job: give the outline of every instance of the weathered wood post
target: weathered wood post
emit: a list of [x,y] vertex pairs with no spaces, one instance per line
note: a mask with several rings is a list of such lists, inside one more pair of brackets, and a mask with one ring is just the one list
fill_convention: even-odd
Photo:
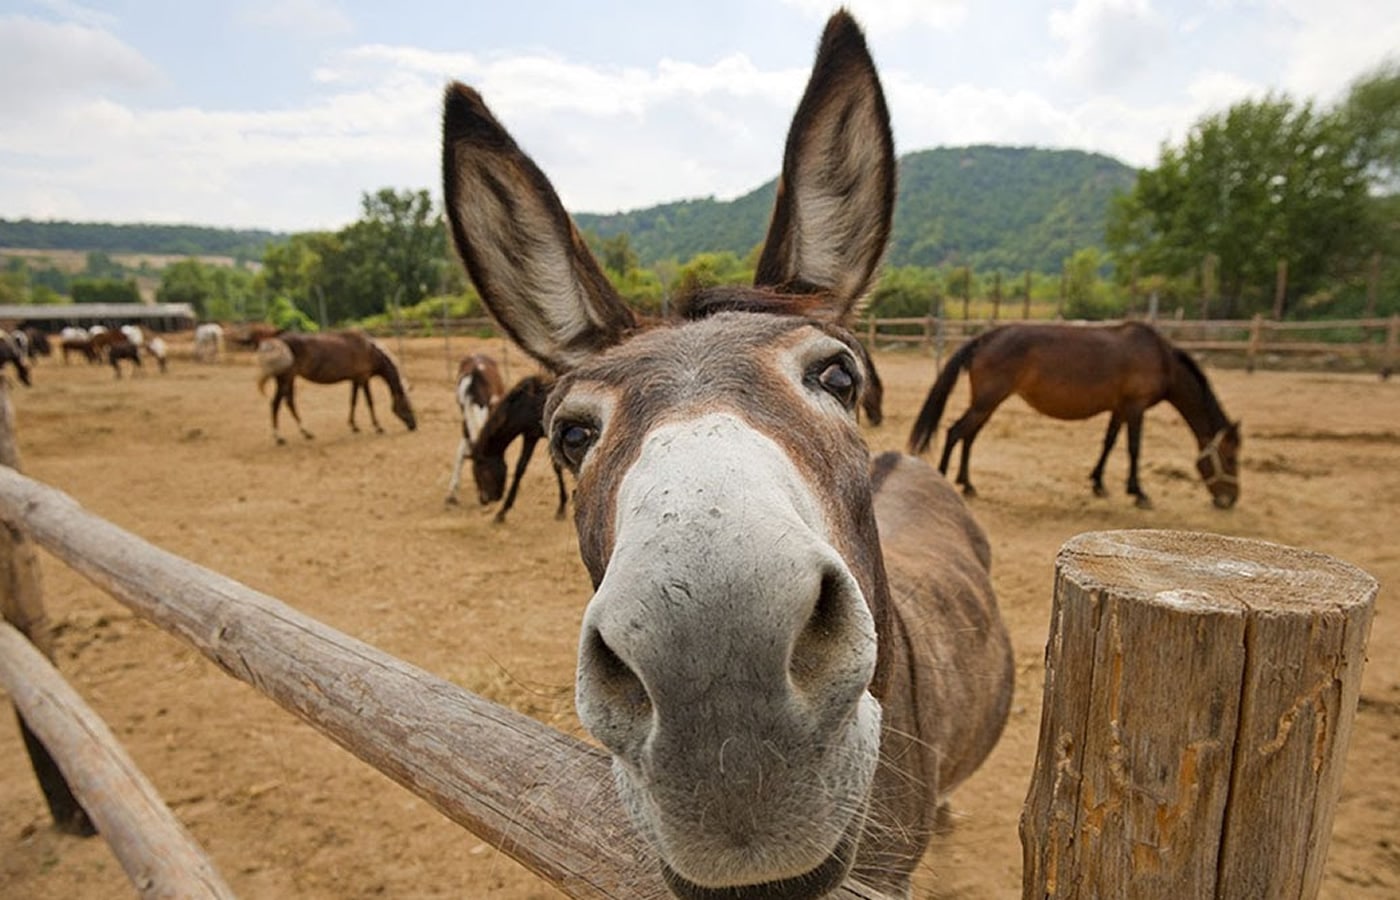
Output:
[[1257,356],[1262,339],[1263,318],[1262,314],[1256,313],[1251,320],[1249,336],[1246,354],[1247,358],[1246,370],[1251,373],[1255,370]]
[[1057,559],[1038,756],[1022,818],[1023,898],[1312,898],[1319,890],[1345,754],[1357,705],[1364,650],[1379,585],[1363,571],[1326,555],[1258,541],[1187,532],[1142,530],[1082,534],[1065,544]]
[[[46,612],[43,604],[39,565],[36,552],[26,535],[12,527],[0,522],[0,616],[25,636],[46,659],[53,662],[53,643]],[[58,830],[77,835],[90,836],[96,833],[92,821],[77,799],[51,755],[23,718],[19,717],[20,730],[37,779]],[[7,381],[0,376],[0,464],[19,471],[20,463],[15,434],[14,414]]]

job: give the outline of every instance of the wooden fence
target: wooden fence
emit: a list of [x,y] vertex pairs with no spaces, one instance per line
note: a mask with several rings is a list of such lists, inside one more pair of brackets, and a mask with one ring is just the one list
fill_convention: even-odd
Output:
[[[1342,359],[1348,362],[1387,372],[1400,369],[1400,314],[1386,318],[1301,322],[1279,322],[1259,316],[1243,320],[1154,319],[1150,323],[1180,347],[1195,352],[1212,352],[1237,355],[1247,368],[1284,368],[1305,356]],[[964,341],[996,325],[1020,320],[962,319],[931,317],[905,318],[864,318],[856,326],[869,347],[917,346],[940,360]],[[422,337],[435,335],[450,340],[451,335],[491,335],[497,333],[495,324],[489,318],[460,318],[433,320],[400,320],[373,331],[380,336]]]
[[[1149,322],[1181,348],[1194,352],[1212,352],[1238,355],[1247,368],[1287,367],[1283,360],[1305,356],[1334,357],[1387,372],[1400,368],[1400,315],[1383,318],[1305,322],[1277,322],[1259,316],[1246,320],[1205,320],[1157,319]],[[859,326],[868,346],[916,346],[940,359],[957,349],[964,341],[1008,320],[921,318],[864,319]]]
[[[1329,557],[1258,542],[1191,534],[1137,531],[1082,536],[1067,544],[1059,558],[1038,759],[1022,823],[1026,898],[1126,895],[1143,897],[1316,896],[1377,587],[1368,575]],[[100,721],[52,668],[35,551],[39,545],[145,619],[179,638],[573,898],[666,896],[663,880],[616,800],[607,757],[586,744],[402,662],[237,582],[162,550],[87,512],[65,494],[19,474],[8,388],[0,383],[0,612],[0,681],[21,714],[42,789],[59,823],[93,820],[144,897],[227,897],[232,892]],[[849,883],[831,896],[844,899],[875,896]]]

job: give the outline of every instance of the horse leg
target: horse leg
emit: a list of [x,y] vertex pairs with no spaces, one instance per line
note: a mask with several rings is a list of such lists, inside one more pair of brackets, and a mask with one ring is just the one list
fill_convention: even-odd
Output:
[[459,487],[462,468],[471,448],[465,432],[459,443],[452,474],[445,500],[447,504],[454,505],[458,504],[457,492]]
[[948,462],[954,446],[960,442],[962,446],[958,473],[954,483],[960,485],[965,496],[972,497],[977,495],[975,487],[970,483],[969,470],[970,451],[972,444],[981,428],[989,418],[995,407],[987,408],[973,406],[966,411],[949,429],[940,463],[940,472],[946,474]]
[[279,394],[284,392],[286,404],[294,419],[302,436],[306,439],[311,439],[315,436],[304,427],[294,402],[294,376],[289,374],[285,378],[285,391],[283,387],[283,381],[279,378]]
[[501,508],[496,515],[494,521],[499,524],[504,522],[506,514],[512,507],[518,492],[518,488],[531,457],[538,438],[529,436],[522,436],[522,446],[510,487]]
[[351,391],[349,417],[349,426],[352,431],[358,433],[359,429],[355,421],[355,414],[359,391],[361,386],[359,382],[352,380],[351,387]]
[[376,432],[382,434],[384,431],[377,419],[377,417],[374,405],[368,379],[366,379],[361,386],[365,399],[366,405],[370,415],[372,424]]
[[284,397],[284,391],[282,381],[279,379],[276,386],[273,397],[270,403],[272,427],[274,437],[277,444],[281,445],[285,444],[285,440],[279,433],[278,426],[279,410]]
[[1152,503],[1146,494],[1141,490],[1138,478],[1138,470],[1143,421],[1143,416],[1140,411],[1128,417],[1128,444],[1130,460],[1129,475],[1127,486],[1127,492],[1136,498],[1135,503],[1138,508],[1147,509],[1152,508]]
[[1107,491],[1103,483],[1103,473],[1107,459],[1118,435],[1122,422],[1121,416],[1115,411],[1110,419],[1104,439],[1101,454],[1091,474],[1091,478],[1094,496],[1107,497]]
[[555,515],[555,520],[563,520],[565,516],[565,512],[567,503],[567,492],[565,486],[561,468],[557,463],[552,463],[558,484],[559,494],[559,503]]

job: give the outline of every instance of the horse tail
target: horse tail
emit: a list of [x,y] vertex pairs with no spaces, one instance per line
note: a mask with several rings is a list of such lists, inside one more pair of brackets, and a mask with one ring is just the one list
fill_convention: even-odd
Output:
[[258,387],[260,394],[265,394],[265,385],[267,381],[274,379],[289,370],[295,361],[291,348],[285,341],[275,338],[261,341],[257,348],[256,355],[259,368]]
[[917,417],[908,441],[908,452],[916,456],[925,452],[936,430],[948,399],[960,373],[966,367],[989,332],[967,341],[951,356],[938,375]]

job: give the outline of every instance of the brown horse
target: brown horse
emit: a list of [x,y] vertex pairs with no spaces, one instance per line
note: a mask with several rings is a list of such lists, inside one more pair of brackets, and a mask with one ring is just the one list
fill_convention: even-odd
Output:
[[[472,468],[480,503],[484,505],[500,500],[505,491],[506,473],[505,451],[517,438],[521,438],[521,449],[505,500],[494,519],[501,524],[514,503],[522,477],[531,459],[536,445],[544,436],[543,423],[544,407],[553,384],[552,380],[538,376],[528,376],[517,383],[498,403],[483,425],[472,455]],[[554,518],[563,519],[566,508],[567,494],[560,465],[552,460],[560,497]]]
[[851,877],[878,890],[905,895],[944,796],[975,769],[996,742],[1008,711],[1013,674],[1009,642],[990,583],[987,540],[947,481],[918,458],[886,454],[872,463],[855,415],[871,376],[858,341],[845,325],[875,278],[892,226],[896,163],[885,101],[862,34],[848,13],[832,16],[790,131],[773,214],[752,289],[693,298],[687,320],[649,327],[638,321],[611,285],[547,180],[469,87],[449,85],[443,117],[444,198],[455,246],[488,309],[521,347],[558,375],[543,420],[553,457],[576,474],[575,517],[581,555],[596,591],[583,617],[575,693],[580,720],[612,755],[619,794],[669,886],[681,898],[818,898]]
[[133,375],[140,370],[142,364],[140,356],[141,345],[132,341],[128,332],[114,328],[102,331],[92,336],[89,345],[91,351],[107,361],[114,370],[114,376],[119,379],[122,375],[119,361],[126,360],[132,364]]
[[1100,457],[1090,476],[1095,494],[1104,497],[1103,468],[1122,425],[1127,424],[1130,463],[1127,490],[1141,508],[1151,506],[1137,479],[1144,411],[1164,399],[1180,412],[1196,438],[1200,450],[1196,465],[1218,508],[1231,508],[1239,497],[1238,455],[1241,447],[1240,422],[1230,423],[1201,369],[1190,356],[1145,323],[1131,322],[1102,326],[1021,323],[997,327],[967,342],[954,353],[938,376],[916,420],[907,445],[912,454],[925,453],[960,372],[967,368],[973,397],[967,411],[950,427],[938,468],[945,473],[955,444],[963,443],[957,481],[968,496],[976,495],[968,474],[970,449],[977,435],[999,404],[1016,393],[1039,413],[1065,420],[1085,419],[1104,412],[1111,413]]
[[480,433],[491,412],[499,405],[505,393],[505,384],[498,365],[493,358],[485,354],[470,354],[459,361],[455,389],[455,396],[462,419],[462,431],[445,502],[454,505],[458,503],[457,494],[462,469],[466,459],[474,457],[474,448],[479,440]]
[[363,392],[375,432],[383,432],[376,415],[368,381],[373,377],[381,377],[391,391],[393,411],[411,431],[416,429],[416,420],[399,367],[386,350],[358,330],[315,334],[284,333],[260,343],[257,353],[261,373],[258,382],[260,394],[268,380],[276,380],[277,388],[271,403],[273,433],[278,443],[286,443],[278,432],[278,415],[281,404],[285,401],[303,437],[309,439],[314,436],[303,426],[295,405],[294,384],[297,376],[319,384],[328,384],[348,380],[352,382],[349,418],[350,430],[359,432],[355,417],[358,394]]

